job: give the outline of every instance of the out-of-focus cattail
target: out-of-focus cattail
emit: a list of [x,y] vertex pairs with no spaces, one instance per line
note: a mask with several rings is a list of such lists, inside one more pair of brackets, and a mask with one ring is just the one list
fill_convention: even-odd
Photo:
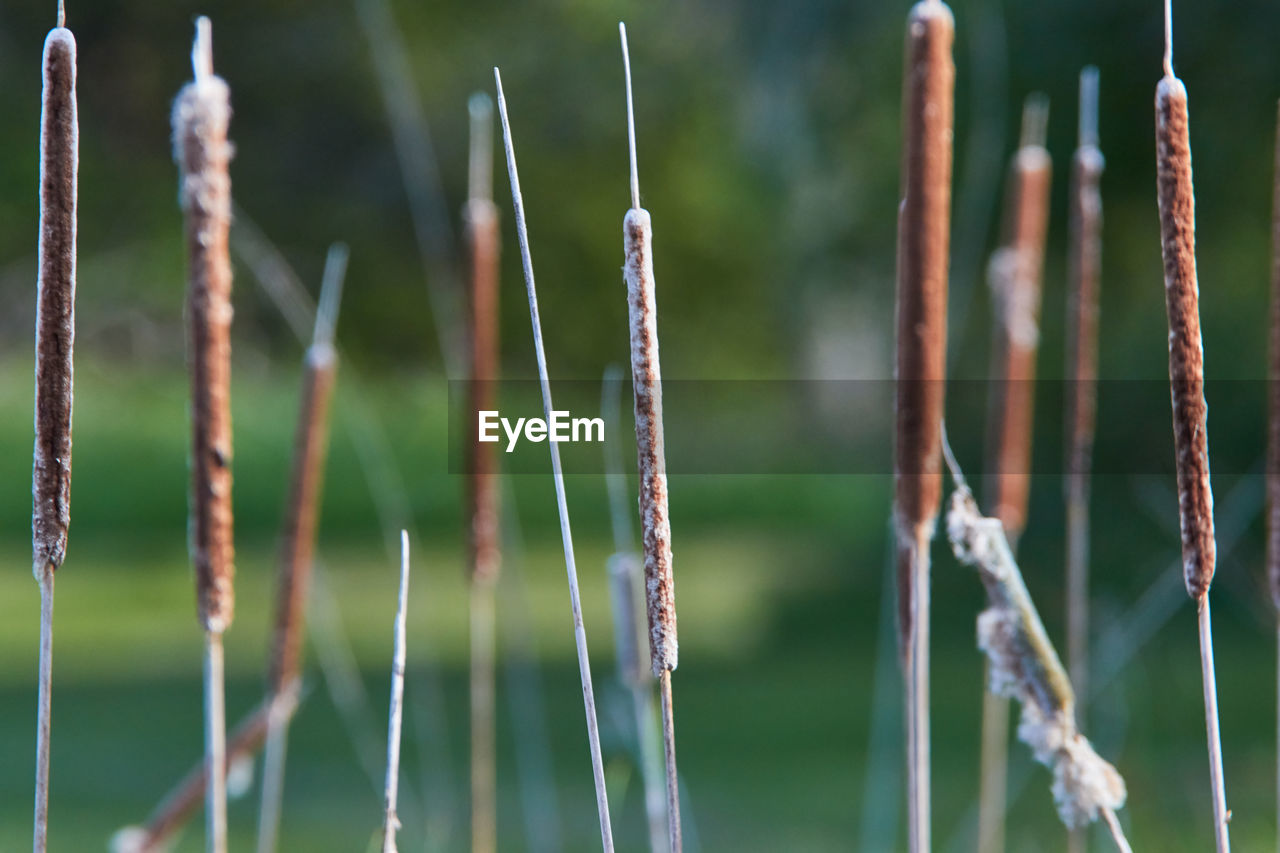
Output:
[[234,559],[232,506],[230,384],[231,269],[228,242],[231,211],[228,166],[232,151],[226,135],[230,117],[229,87],[212,72],[211,22],[201,16],[192,53],[194,80],[180,91],[172,112],[174,155],[180,170],[180,200],[185,216],[188,259],[187,321],[188,325],[188,356],[192,388],[191,418],[193,434],[191,457],[190,546],[195,571],[199,620],[206,633],[205,656],[206,761],[209,774],[206,811],[209,853],[226,853],[225,729],[222,634],[230,625],[234,612]]
[[32,531],[33,537],[33,573],[41,588],[41,603],[34,824],[34,851],[41,853],[46,849],[51,719],[52,636],[54,573],[65,558],[70,511],[73,387],[74,308],[76,280],[78,129],[76,86],[76,40],[64,25],[64,10],[59,3],[57,26],[46,36],[42,62],[42,102],[40,144],[40,187],[39,264],[37,295]]
[[478,412],[496,409],[496,387],[499,372],[498,295],[499,230],[497,207],[492,200],[492,102],[486,94],[476,92],[469,101],[471,131],[469,165],[469,196],[464,215],[470,254],[470,278],[471,360],[467,490],[471,580],[470,599],[471,655],[470,713],[472,853],[490,853],[497,849],[496,790],[496,757],[494,703],[495,611],[494,590],[501,564],[499,485],[496,445],[478,440]]
[[1166,40],[1163,77],[1157,85],[1155,98],[1157,185],[1169,336],[1169,364],[1184,574],[1187,592],[1197,604],[1208,745],[1217,850],[1224,853],[1229,849],[1228,818],[1223,774],[1208,592],[1215,571],[1216,551],[1207,439],[1207,408],[1204,395],[1203,351],[1200,327],[1194,237],[1194,196],[1186,87],[1173,73],[1171,0],[1165,0]]
[[1070,205],[1070,227],[1067,360],[1067,553],[1068,657],[1073,686],[1082,703],[1086,696],[1089,517],[1089,487],[1096,414],[1099,291],[1101,272],[1102,201],[1100,183],[1105,162],[1097,142],[1098,70],[1092,66],[1080,72],[1079,139],[1074,157]]
[[929,554],[942,490],[940,433],[944,410],[955,64],[952,58],[954,19],[949,6],[937,0],[925,0],[912,7],[907,20],[903,93],[901,199],[898,217],[896,314],[897,330],[894,523],[896,528],[900,650],[903,660],[907,725],[908,824],[910,850],[916,853],[930,849],[930,765],[928,691]]
[[630,66],[625,24],[619,24],[626,82],[630,168],[631,207],[624,216],[624,257],[623,276],[627,291],[635,420],[640,487],[639,504],[652,671],[660,681],[668,793],[668,836],[671,853],[680,853],[682,845],[670,674],[678,667],[678,645],[662,405],[661,373],[657,327],[656,289],[653,268],[651,216],[640,204]]
[[[1006,200],[1003,245],[993,256],[989,270],[995,316],[990,419],[988,439],[991,464],[989,514],[1000,519],[1013,547],[1025,525],[1029,494],[1035,367],[1038,346],[1041,276],[1051,183],[1051,162],[1044,145],[1048,113],[1047,99],[1033,94],[1025,102],[1020,144],[1010,166]],[[1007,698],[990,691],[984,695],[982,734],[978,850],[984,853],[1003,850],[1009,709]]]
[[1014,544],[1025,526],[1030,482],[1029,473],[1033,419],[1035,366],[1038,347],[1042,267],[1049,206],[1052,172],[1051,161],[1044,144],[1049,103],[1042,95],[1029,96],[1024,108],[1021,142],[1010,167],[1002,248],[991,258],[990,277],[996,320],[991,426],[989,432],[992,478],[989,514],[1003,521],[1010,541]]
[[1273,198],[1270,335],[1268,452],[1267,469],[1268,519],[1267,561],[1269,582],[1274,606],[1280,615],[1280,106],[1278,105]]
[[[294,440],[292,470],[279,555],[274,622],[268,664],[267,695],[278,698],[293,690],[299,674],[306,608],[309,592],[328,445],[329,412],[337,365],[333,338],[348,256],[346,245],[335,244],[328,253],[312,342],[304,356],[302,393]],[[272,717],[266,741],[258,839],[258,853],[270,853],[275,850],[282,799],[289,717],[282,709]]]
[[180,201],[185,214],[189,271],[187,305],[192,396],[191,413],[193,436],[191,459],[191,548],[196,574],[200,620],[206,630],[217,634],[229,627],[234,611],[234,564],[231,463],[232,451],[230,388],[231,267],[228,250],[230,216],[230,182],[228,166],[233,150],[226,136],[231,112],[228,84],[213,73],[209,19],[199,18],[198,33],[192,58],[196,78],[180,91],[173,110],[174,154],[181,176]]

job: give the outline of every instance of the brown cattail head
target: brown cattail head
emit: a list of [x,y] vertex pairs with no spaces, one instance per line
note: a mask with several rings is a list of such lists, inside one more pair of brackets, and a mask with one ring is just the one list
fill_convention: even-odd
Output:
[[1268,518],[1267,562],[1272,599],[1280,613],[1280,107],[1278,107],[1273,199],[1270,341],[1268,459],[1267,466]]
[[655,676],[677,668],[678,648],[662,411],[661,373],[658,346],[655,288],[652,259],[652,232],[649,212],[640,208],[631,208],[624,217],[625,263],[623,273],[628,293],[631,351],[640,490],[639,502],[645,569],[645,581],[652,665]]
[[989,272],[996,318],[993,389],[990,433],[991,483],[990,515],[1001,520],[1011,542],[1015,542],[1025,525],[1030,483],[1030,465],[1036,359],[1038,347],[1042,268],[1051,189],[1052,163],[1044,144],[1047,104],[1042,95],[1028,98],[1024,112],[1022,140],[1010,167],[1002,248],[993,256]]
[[1185,584],[1191,597],[1198,600],[1207,593],[1215,571],[1216,554],[1207,437],[1207,410],[1204,394],[1203,348],[1200,330],[1194,236],[1194,200],[1186,89],[1180,80],[1168,73],[1158,84],[1155,98],[1158,196],[1169,335],[1169,365]]
[[479,441],[476,412],[496,409],[496,385],[499,375],[498,294],[499,228],[497,209],[491,198],[491,148],[492,104],[487,96],[477,93],[470,101],[472,136],[469,178],[469,199],[465,211],[471,266],[471,342],[470,421],[471,439],[468,443],[468,492],[472,581],[492,583],[497,579],[501,562],[499,504],[496,445]]
[[899,636],[905,639],[912,630],[913,585],[928,579],[915,577],[911,567],[919,562],[906,553],[932,538],[942,492],[940,433],[944,410],[947,305],[955,68],[952,57],[954,18],[945,3],[927,0],[912,7],[907,24],[903,97],[903,147],[897,250],[895,452],[895,522],[899,543]]
[[1080,477],[1090,470],[1096,411],[1099,282],[1101,273],[1102,200],[1100,182],[1105,163],[1097,144],[1097,68],[1086,68],[1081,75],[1080,118],[1080,139],[1073,161],[1072,185],[1070,195],[1070,236],[1067,357],[1068,385],[1068,474],[1075,475],[1069,483],[1083,483]]
[[71,32],[60,26],[49,33],[44,46],[40,157],[40,214],[38,290],[37,296],[33,492],[33,570],[37,578],[60,567],[65,557],[69,523],[72,435],[74,312],[76,269],[78,130],[76,90],[76,42]]
[[193,56],[195,79],[181,90],[173,108],[174,154],[180,170],[180,202],[185,215],[189,273],[187,298],[188,356],[192,386],[191,418],[192,422],[190,547],[195,568],[200,622],[207,632],[221,633],[230,625],[234,610],[234,559],[232,506],[230,384],[231,268],[227,243],[231,212],[228,166],[233,150],[226,137],[231,112],[228,85],[213,73],[209,19],[199,18]]

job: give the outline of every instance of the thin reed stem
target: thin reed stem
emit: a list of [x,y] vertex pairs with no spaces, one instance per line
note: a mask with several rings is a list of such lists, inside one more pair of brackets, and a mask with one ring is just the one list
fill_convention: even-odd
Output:
[[668,837],[669,849],[674,853],[678,853],[682,848],[682,837],[679,802],[679,788],[674,739],[674,716],[670,670],[664,670],[659,677],[659,689],[661,700],[667,788]]
[[1118,849],[1122,853],[1132,853],[1132,849],[1114,811],[1109,808],[1103,808],[1101,813],[1107,826]]
[[[584,701],[603,849],[608,853],[614,850],[611,824],[586,636],[582,614],[573,544],[558,443],[551,440],[549,445],[570,597],[570,601]],[[528,296],[536,357],[544,406],[544,415],[549,421],[553,409],[551,391],[542,334],[524,205],[520,187],[508,115],[499,70],[494,67],[495,81],[522,263]]]
[[227,853],[226,798],[226,749],[225,724],[224,670],[222,636],[220,632],[207,631],[205,635],[204,689],[205,695],[206,770],[208,775],[206,786],[206,846],[209,853]]
[[497,849],[496,832],[495,656],[495,600],[493,584],[472,582],[469,589],[471,662],[470,666],[471,762],[471,825],[473,853],[491,852]]
[[55,571],[49,567],[40,579],[41,606],[37,718],[35,804],[34,824],[35,829],[33,850],[37,853],[43,853],[47,846],[50,738],[51,727],[52,658],[54,589]]
[[[1272,241],[1268,383],[1268,443],[1265,475],[1267,491],[1267,548],[1266,555],[1269,586],[1277,620],[1280,625],[1280,105],[1278,105],[1275,144],[1273,180]],[[1278,693],[1277,716],[1277,849],[1280,850],[1280,693]],[[1280,691],[1280,654],[1277,658],[1277,687]],[[1276,636],[1280,644],[1280,627]]]
[[404,684],[406,661],[406,618],[409,572],[409,543],[407,530],[401,530],[401,558],[398,603],[394,627],[394,646],[390,695],[389,723],[388,727],[382,853],[397,853],[396,833],[400,826],[397,809]]
[[1223,764],[1217,697],[1209,597],[1207,591],[1197,602],[1199,636],[1206,723],[1206,729],[1212,787],[1215,834],[1219,850],[1225,853],[1229,850],[1228,824],[1231,817],[1226,805]]

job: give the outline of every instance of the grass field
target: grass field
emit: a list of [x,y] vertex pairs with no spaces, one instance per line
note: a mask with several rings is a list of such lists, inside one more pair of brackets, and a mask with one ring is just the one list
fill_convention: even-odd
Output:
[[[682,653],[675,684],[680,758],[695,839],[702,850],[758,851],[900,849],[899,699],[892,635],[881,628],[888,477],[674,477],[672,487]],[[185,547],[185,386],[180,373],[100,373],[84,359],[77,375],[76,458],[71,548],[58,582],[50,849],[101,850],[114,830],[141,819],[201,751],[200,643]],[[363,392],[382,424],[416,529],[410,621],[403,850],[466,849],[466,608],[457,507],[460,484],[443,461],[445,418],[442,385],[401,375]],[[598,849],[589,767],[550,479],[512,476],[509,502],[521,517],[498,607],[503,648],[525,662],[499,684],[501,849],[525,850],[527,805],[542,832],[561,831],[565,850]],[[1101,692],[1088,730],[1128,779],[1130,836],[1138,849],[1201,850],[1211,837],[1193,611],[1183,600],[1175,614]],[[0,852],[28,847],[38,591],[27,570],[30,373],[21,365],[0,373],[0,566],[0,694]],[[273,560],[296,392],[291,371],[239,370],[235,400],[239,616],[228,637],[228,716],[244,713],[260,698]],[[1251,563],[1259,538],[1255,521],[1234,556],[1225,559],[1215,608],[1229,800],[1238,850],[1264,849],[1273,839],[1273,640],[1257,606]],[[339,415],[320,544],[325,588],[337,606],[372,704],[364,736],[380,768],[395,591],[393,566],[352,434]],[[964,820],[975,792],[981,662],[973,642],[973,619],[982,602],[979,584],[939,548],[935,556],[934,711],[935,831],[938,849],[969,849]],[[380,819],[380,798],[327,691],[313,648],[308,655],[308,691],[291,738],[282,850],[364,850]],[[642,802],[631,760],[626,698],[614,680],[604,561],[610,548],[602,482],[581,474],[568,484],[620,850],[644,849]],[[1175,559],[1177,540],[1134,506],[1168,499],[1167,485],[1113,477],[1098,482],[1098,632],[1129,608]],[[1062,635],[1057,483],[1043,485],[1023,548],[1029,584],[1054,638]],[[1009,818],[1010,850],[1056,849],[1061,838],[1042,769],[1035,767]],[[547,739],[523,744],[552,757],[550,779],[520,760],[513,732],[531,726],[528,679],[537,672]],[[231,809],[233,847],[248,849],[256,822],[256,789]],[[882,734],[872,741],[877,659],[880,665]],[[197,820],[177,849],[200,850],[203,837]],[[1022,776],[1029,760],[1016,748],[1012,777]],[[1236,504],[1257,513],[1248,482]],[[1224,494],[1222,514],[1241,514]]]

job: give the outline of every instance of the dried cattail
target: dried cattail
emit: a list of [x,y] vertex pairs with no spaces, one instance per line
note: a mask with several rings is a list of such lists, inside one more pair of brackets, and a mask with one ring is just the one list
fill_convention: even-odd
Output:
[[76,263],[78,132],[76,89],[76,43],[71,31],[60,26],[49,32],[44,48],[41,127],[39,260],[35,389],[35,438],[33,476],[33,569],[37,578],[61,565],[65,557],[70,510],[72,430],[74,314]]
[[1217,850],[1224,853],[1230,848],[1217,705],[1208,591],[1215,571],[1216,551],[1208,453],[1202,341],[1200,331],[1194,237],[1194,196],[1186,88],[1173,73],[1171,0],[1165,0],[1166,40],[1163,77],[1157,85],[1155,97],[1157,184],[1169,334],[1169,363],[1184,575],[1187,592],[1197,602],[1206,723]]
[[671,853],[679,853],[683,849],[676,764],[671,674],[678,667],[678,647],[662,407],[661,373],[657,327],[656,290],[653,269],[651,217],[648,211],[640,207],[640,201],[630,66],[625,24],[619,24],[626,88],[630,166],[631,207],[624,216],[624,281],[627,288],[635,421],[640,485],[639,504],[652,670],[660,682],[668,804],[668,837]]
[[69,522],[72,436],[74,313],[76,266],[78,131],[76,88],[76,41],[64,25],[64,11],[59,4],[57,25],[46,37],[42,62],[42,103],[40,145],[40,187],[39,266],[37,294],[32,533],[33,537],[33,572],[41,590],[41,608],[33,849],[38,853],[46,850],[51,720],[52,640],[54,574],[65,558]]
[[[302,394],[294,441],[291,479],[280,546],[274,621],[268,665],[267,697],[277,697],[293,688],[299,673],[304,624],[312,571],[317,526],[328,446],[329,410],[336,373],[336,355],[333,338],[348,256],[346,245],[335,244],[328,253],[312,342],[304,356]],[[286,747],[290,715],[279,710],[270,719],[264,760],[258,843],[259,853],[270,853],[275,849],[283,794]]]
[[208,848],[212,853],[226,853],[225,727],[222,634],[230,625],[234,611],[234,548],[232,535],[230,377],[231,271],[228,247],[230,216],[230,179],[227,171],[232,149],[226,138],[230,114],[228,86],[212,72],[211,26],[208,18],[200,17],[192,57],[195,79],[179,92],[173,111],[174,153],[180,172],[180,201],[185,215],[189,276],[187,298],[188,356],[192,387],[191,419],[192,423],[190,545],[195,570],[199,619],[205,631],[205,693],[206,761],[209,774],[206,809]]
[[217,634],[228,628],[234,613],[232,512],[230,384],[231,268],[228,251],[230,216],[230,181],[227,167],[233,150],[226,137],[231,112],[228,85],[213,73],[209,20],[201,17],[197,24],[198,32],[192,58],[196,78],[180,91],[173,110],[174,153],[181,175],[180,201],[185,214],[189,272],[187,312],[192,393],[191,416],[193,435],[191,462],[191,549],[196,574],[200,621],[206,630]]
[[[469,104],[472,132],[470,163],[469,198],[464,212],[471,257],[471,379],[469,384],[472,412],[493,409],[499,369],[498,290],[499,231],[497,209],[492,200],[491,185],[491,143],[492,105],[487,95],[475,94]],[[489,583],[495,582],[500,567],[499,498],[495,444],[478,441],[476,418],[471,418],[472,440],[468,442],[471,566],[474,580]]]
[[925,0],[912,7],[907,20],[903,93],[901,199],[899,209],[897,255],[897,349],[895,419],[895,515],[900,648],[904,669],[907,728],[908,821],[910,850],[916,853],[930,848],[930,789],[928,688],[929,552],[942,490],[940,436],[944,407],[955,66],[952,57],[954,19],[949,6],[937,0]]
[[[586,635],[582,614],[577,571],[560,454],[557,442],[548,442],[570,595],[570,602],[583,696],[602,844],[605,853],[612,853],[614,848],[611,823]],[[509,120],[499,70],[495,67],[495,83],[519,246],[529,305],[534,344],[545,416],[549,419],[553,410],[552,396],[544,346],[523,200],[520,187]]]
[[990,514],[1003,522],[1011,542],[1015,543],[1025,525],[1030,481],[1029,471],[1033,420],[1035,364],[1038,346],[1042,267],[1052,176],[1051,160],[1044,146],[1048,106],[1042,95],[1028,97],[1024,110],[1021,142],[1010,167],[1002,248],[993,256],[989,272],[996,318],[993,398],[989,439],[991,443],[992,493],[989,502]]
[[[1089,741],[1076,729],[1075,698],[1070,683],[1027,590],[999,519],[983,517],[957,468],[957,486],[951,500],[947,518],[948,539],[959,562],[976,568],[987,591],[989,606],[978,617],[978,645],[989,656],[989,690],[1017,700],[1023,705],[1018,737],[1030,746],[1037,760],[1054,772],[1053,794],[1062,821],[1069,827],[1080,827],[1124,806],[1127,794],[1123,779],[1114,767],[1097,755]],[[1115,833],[1118,824],[1109,816],[1107,822]]]
[[489,853],[497,849],[495,717],[494,713],[495,653],[495,613],[494,590],[501,564],[499,485],[496,445],[479,441],[477,412],[496,409],[496,386],[499,371],[498,294],[499,229],[497,208],[492,199],[492,103],[486,94],[476,92],[469,101],[471,131],[469,165],[469,199],[463,212],[470,253],[471,362],[469,424],[467,492],[470,554],[471,673],[470,696],[472,852]]
[[1070,199],[1070,229],[1067,356],[1067,476],[1066,481],[1067,549],[1068,658],[1073,687],[1079,697],[1086,697],[1088,609],[1089,484],[1096,415],[1099,290],[1101,270],[1102,197],[1099,185],[1105,162],[1097,143],[1098,70],[1089,66],[1080,75],[1079,142],[1073,160],[1073,172]]

